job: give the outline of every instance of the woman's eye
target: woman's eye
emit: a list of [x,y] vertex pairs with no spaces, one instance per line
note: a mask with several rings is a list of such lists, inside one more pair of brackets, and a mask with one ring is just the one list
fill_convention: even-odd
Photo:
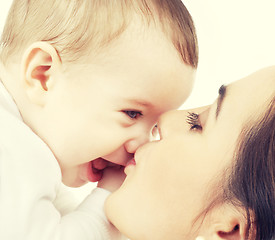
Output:
[[126,110],[122,111],[132,119],[136,119],[141,116],[142,116],[142,113],[138,111],[128,110]]
[[188,112],[188,115],[186,121],[190,126],[190,130],[197,130],[201,131],[203,129],[201,124],[199,120],[199,115],[195,113],[192,113]]

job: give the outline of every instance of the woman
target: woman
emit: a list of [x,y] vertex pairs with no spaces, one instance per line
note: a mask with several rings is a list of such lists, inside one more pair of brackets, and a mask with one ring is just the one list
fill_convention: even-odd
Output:
[[275,141],[274,137],[275,127],[275,67],[270,67],[259,71],[235,83],[220,88],[218,100],[212,105],[189,111],[174,111],[164,114],[159,121],[160,140],[146,144],[136,151],[135,158],[125,169],[127,177],[120,189],[111,195],[106,203],[106,212],[111,222],[123,233],[132,240],[183,240],[202,239],[245,239],[270,240],[275,238]]

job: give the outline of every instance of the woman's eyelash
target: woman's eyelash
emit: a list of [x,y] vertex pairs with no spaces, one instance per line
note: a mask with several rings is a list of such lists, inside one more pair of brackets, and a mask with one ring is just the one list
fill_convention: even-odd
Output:
[[186,121],[190,126],[190,130],[202,130],[202,128],[201,124],[199,120],[199,115],[195,113],[188,112],[188,117],[187,115]]
[[131,110],[124,110],[123,112],[127,115],[132,119],[136,119],[144,114],[141,113],[143,112]]

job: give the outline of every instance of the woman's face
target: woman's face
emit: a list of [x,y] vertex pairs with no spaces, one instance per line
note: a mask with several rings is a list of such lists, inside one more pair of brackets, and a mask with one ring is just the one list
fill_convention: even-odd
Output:
[[[275,88],[275,66],[255,73],[241,80],[229,85],[225,89],[221,86],[219,98],[212,105],[188,111],[172,111],[162,115],[158,124],[160,135],[160,140],[143,145],[135,154],[136,165],[130,164],[125,169],[127,177],[121,188],[109,197],[106,203],[106,212],[112,223],[129,238],[134,240],[161,239],[170,240],[185,239],[193,228],[194,220],[208,204],[206,197],[215,192],[214,186],[220,180],[224,169],[232,164],[233,155],[241,129],[250,120],[254,120],[262,114],[266,108]],[[218,220],[206,218],[200,229]],[[190,115],[190,112],[198,114],[198,120],[196,115]]]

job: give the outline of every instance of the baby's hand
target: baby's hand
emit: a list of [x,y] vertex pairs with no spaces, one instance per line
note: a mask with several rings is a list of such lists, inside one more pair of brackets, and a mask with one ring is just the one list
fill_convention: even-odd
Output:
[[124,172],[124,167],[119,167],[119,169],[116,165],[116,167],[108,167],[104,169],[104,171],[102,179],[99,181],[97,186],[101,188],[105,189],[111,192],[113,192],[119,188],[123,182],[126,176]]

